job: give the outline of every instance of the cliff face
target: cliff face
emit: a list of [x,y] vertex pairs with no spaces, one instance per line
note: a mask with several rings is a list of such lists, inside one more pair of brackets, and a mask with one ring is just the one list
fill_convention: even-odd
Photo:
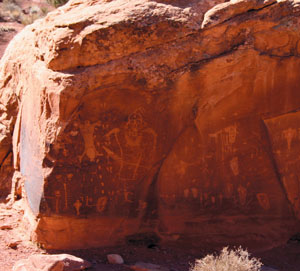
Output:
[[13,151],[15,173],[21,172],[25,181],[25,194],[28,202],[27,215],[35,239],[47,248],[80,248],[103,245],[111,245],[151,233],[157,234],[163,242],[174,242],[191,245],[220,244],[274,245],[286,240],[300,219],[300,156],[300,112],[299,76],[300,62],[300,2],[295,0],[185,1],[172,1],[118,0],[112,1],[75,0],[49,14],[46,18],[26,27],[10,44],[0,64],[1,100],[1,118],[0,161],[5,161]]

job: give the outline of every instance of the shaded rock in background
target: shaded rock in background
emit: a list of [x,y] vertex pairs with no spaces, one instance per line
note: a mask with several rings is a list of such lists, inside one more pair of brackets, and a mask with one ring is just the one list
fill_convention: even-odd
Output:
[[276,269],[266,266],[263,266],[261,269],[261,271],[278,271],[280,270]]
[[5,157],[3,162],[0,167],[0,177],[1,175],[0,182],[0,197],[7,197],[11,191],[12,181],[12,177],[14,173],[14,169],[12,165],[13,163],[13,156],[12,152],[8,152],[10,153]]
[[[239,244],[250,246],[272,246],[286,241],[297,225],[299,217],[298,167],[299,125],[297,112],[299,108],[299,88],[300,48],[299,9],[297,1],[258,1],[268,3],[258,7],[256,1],[232,1],[226,4],[225,18],[210,25],[203,24],[203,18],[213,19],[214,10],[207,11],[224,1],[90,1],[73,0],[17,35],[8,48],[0,64],[1,92],[0,101],[3,112],[0,149],[6,147],[14,151],[14,167],[25,179],[24,189],[28,204],[25,216],[32,228],[32,238],[47,248],[79,248],[112,245],[127,241],[127,237],[154,231],[162,242],[177,242],[177,244],[203,246]],[[249,8],[247,3],[256,4]]]
[[292,236],[290,238],[288,241],[290,243],[300,243],[300,233],[297,233]]

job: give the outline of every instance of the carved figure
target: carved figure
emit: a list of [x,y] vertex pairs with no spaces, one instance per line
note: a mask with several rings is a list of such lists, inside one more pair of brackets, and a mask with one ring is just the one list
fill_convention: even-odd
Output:
[[73,206],[74,206],[76,210],[76,214],[79,215],[80,215],[80,209],[82,205],[81,201],[80,200],[76,200],[76,201]]

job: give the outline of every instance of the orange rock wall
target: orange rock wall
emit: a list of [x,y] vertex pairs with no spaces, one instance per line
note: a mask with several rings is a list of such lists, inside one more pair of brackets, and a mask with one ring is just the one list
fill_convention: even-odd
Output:
[[[7,113],[3,119],[2,146],[9,146],[14,152],[14,168],[25,177],[25,192],[28,203],[27,216],[32,223],[31,230],[36,241],[49,248],[80,248],[125,242],[137,234],[155,233],[163,242],[187,245],[240,244],[251,246],[271,246],[285,242],[290,234],[296,230],[300,218],[297,144],[299,124],[298,119],[300,77],[298,77],[300,28],[298,1],[129,1],[87,1],[73,0],[38,23],[28,27],[13,40],[1,61],[2,90],[1,102]],[[17,110],[6,110],[11,103]]]

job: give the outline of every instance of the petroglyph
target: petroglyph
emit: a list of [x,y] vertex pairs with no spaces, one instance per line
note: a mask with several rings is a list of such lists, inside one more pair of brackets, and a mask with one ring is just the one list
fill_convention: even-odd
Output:
[[260,205],[263,209],[267,211],[268,210],[270,209],[270,204],[268,195],[265,193],[259,193],[255,196],[257,196],[257,199]]
[[147,207],[147,202],[140,200],[139,199],[138,211],[140,212],[144,211]]
[[239,175],[239,168],[238,157],[234,157],[230,162],[230,167],[234,175],[235,176]]
[[227,127],[221,130],[220,130],[213,134],[209,134],[209,137],[214,138],[217,145],[217,146],[221,145],[221,160],[224,160],[226,154],[230,154],[235,152],[235,147],[234,149],[233,145],[236,141],[237,133],[237,126],[236,124]]
[[224,129],[226,134],[228,135],[226,135],[227,139],[226,137],[226,143],[227,141],[230,145],[231,144],[235,143],[237,134],[237,126],[229,126]]
[[79,215],[80,215],[80,209],[82,205],[81,201],[80,200],[76,200],[76,202],[72,205],[74,206],[76,210],[76,214]]
[[194,199],[196,199],[198,196],[198,189],[196,188],[191,188],[191,191]]
[[55,212],[58,213],[59,213],[59,207],[61,195],[61,192],[58,190],[56,190],[55,193]]
[[102,213],[105,209],[107,205],[108,200],[109,199],[105,196],[98,198],[96,208],[97,212]]
[[240,185],[239,185],[238,189],[239,201],[242,206],[246,204],[247,196],[247,189],[244,187]]
[[149,168],[149,163],[154,153],[157,140],[157,135],[153,129],[148,127],[142,116],[142,110],[138,109],[129,116],[127,122],[122,126],[114,128],[101,136],[103,128],[107,128],[104,123],[97,127],[96,128],[94,133],[95,145],[100,156],[105,156],[110,159],[105,159],[106,163],[105,167],[108,173],[113,174],[114,172],[113,162],[119,166],[116,174],[120,180],[136,180],[138,177],[140,168],[144,170]]
[[132,203],[133,201],[133,200],[129,198],[132,197],[134,194],[133,193],[128,191],[124,191],[124,198],[125,202]]
[[65,210],[69,209],[68,208],[68,198],[67,189],[67,185],[68,184],[64,183],[64,190],[65,204]]
[[295,129],[290,128],[283,131],[283,137],[286,139],[289,152],[291,149],[291,145],[293,138],[297,137],[297,130]]
[[80,163],[82,160],[85,154],[89,159],[90,161],[94,161],[97,154],[96,149],[94,145],[94,138],[93,138],[95,126],[97,125],[97,123],[91,124],[90,121],[87,121],[80,125],[81,135],[82,133],[85,145],[85,147],[84,151],[80,158]]

